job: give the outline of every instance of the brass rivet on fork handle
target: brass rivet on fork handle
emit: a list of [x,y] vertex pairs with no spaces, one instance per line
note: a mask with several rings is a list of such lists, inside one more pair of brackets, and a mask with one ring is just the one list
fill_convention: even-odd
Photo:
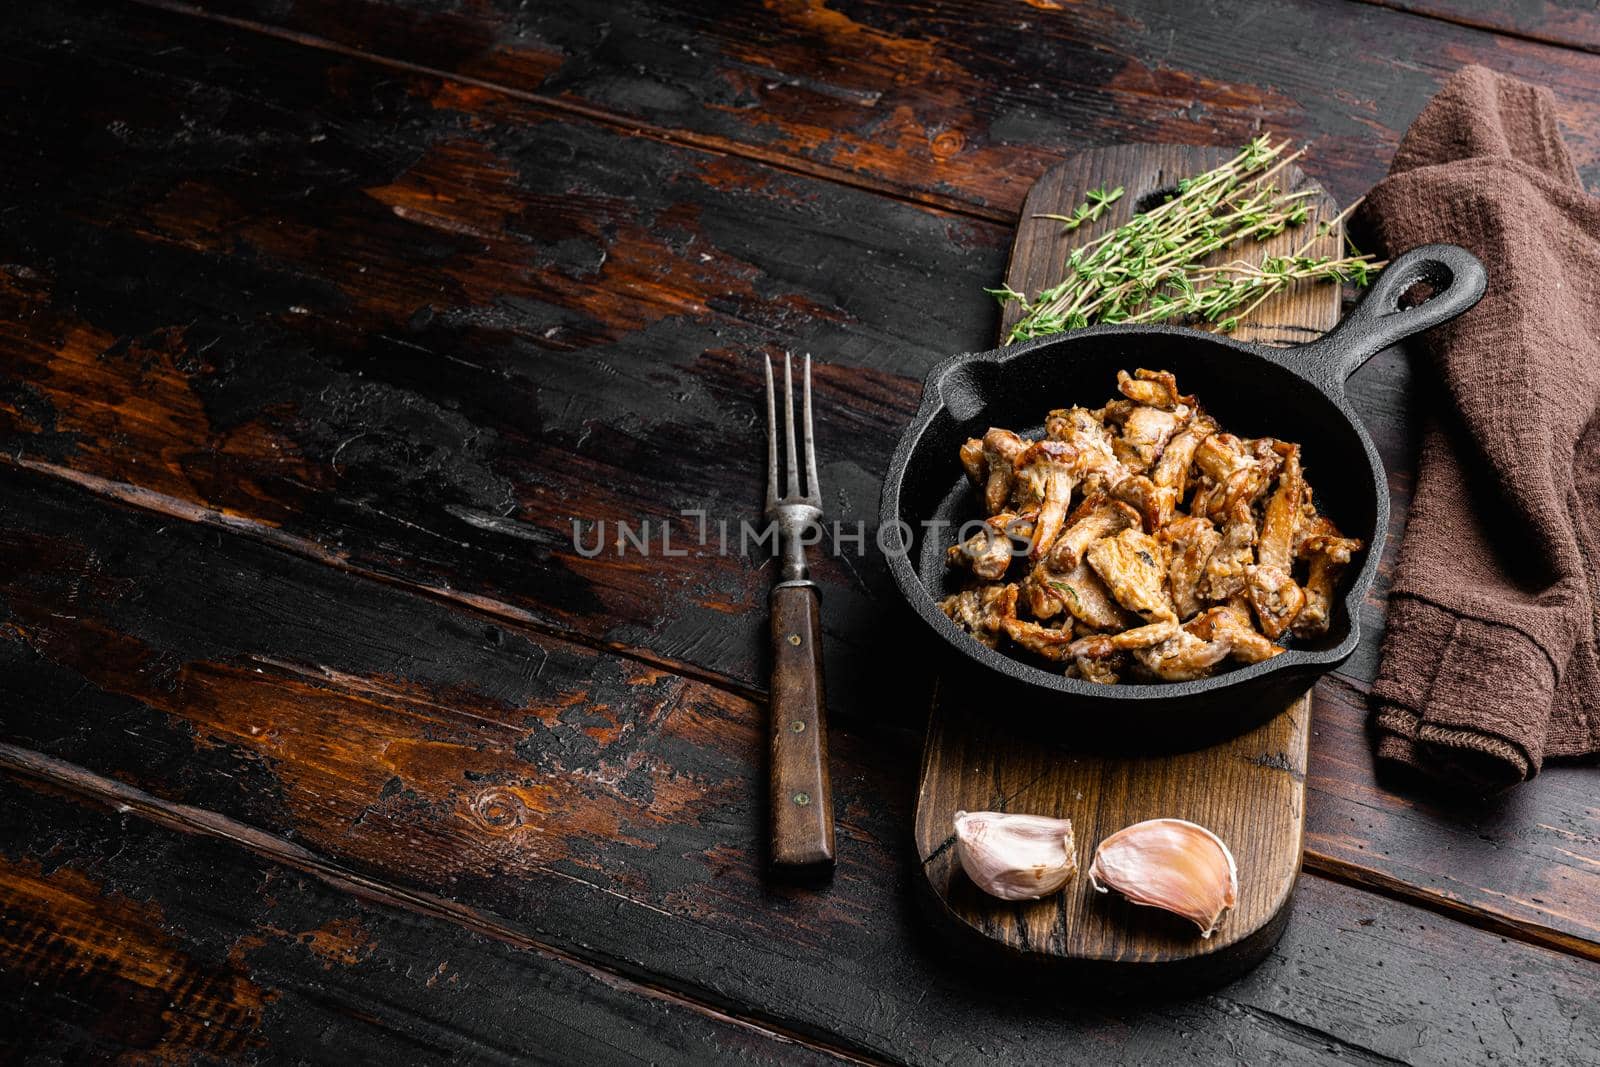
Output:
[[811,399],[810,356],[803,361],[801,415],[805,489],[801,485],[801,448],[797,448],[791,357],[784,355],[784,490],[781,494],[777,409],[771,359],[765,362],[768,462],[765,519],[778,525],[782,578],[772,591],[770,607],[772,662],[770,721],[771,775],[769,801],[772,862],[781,870],[832,866],[835,841],[831,784],[827,761],[825,709],[817,587],[808,577],[803,534],[821,519],[821,499],[816,467]]

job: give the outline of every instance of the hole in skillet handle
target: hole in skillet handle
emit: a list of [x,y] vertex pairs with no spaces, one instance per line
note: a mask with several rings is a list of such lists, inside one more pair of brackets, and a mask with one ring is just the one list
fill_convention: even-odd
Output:
[[[1343,394],[1343,382],[1377,353],[1413,335],[1450,320],[1470,310],[1484,295],[1488,277],[1482,263],[1463,247],[1437,243],[1413,249],[1393,259],[1355,308],[1330,332],[1318,340],[1297,348],[1278,350],[1279,354],[1335,398]],[[1413,303],[1406,296],[1421,285],[1432,291],[1421,303]]]
[[1402,311],[1425,303],[1436,294],[1433,284],[1427,280],[1420,280],[1412,285],[1400,298],[1399,305]]

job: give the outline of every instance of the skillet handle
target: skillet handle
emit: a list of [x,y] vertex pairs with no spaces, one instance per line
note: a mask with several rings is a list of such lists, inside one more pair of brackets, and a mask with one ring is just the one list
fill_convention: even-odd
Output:
[[[1434,244],[1417,247],[1397,257],[1383,270],[1369,292],[1333,330],[1316,341],[1294,349],[1281,350],[1297,367],[1337,393],[1345,380],[1379,352],[1415,334],[1455,318],[1471,309],[1484,294],[1488,278],[1481,262],[1464,248],[1449,244]],[[1404,293],[1419,281],[1433,286],[1434,294],[1425,302],[1405,309],[1399,306]]]

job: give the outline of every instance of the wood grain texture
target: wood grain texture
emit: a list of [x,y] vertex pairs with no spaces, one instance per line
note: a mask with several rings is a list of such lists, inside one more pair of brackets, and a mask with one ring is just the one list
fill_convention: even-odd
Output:
[[[762,883],[766,577],[752,560],[577,553],[569,519],[673,518],[685,506],[744,516],[760,502],[753,352],[815,351],[830,517],[871,516],[882,462],[932,360],[989,342],[993,309],[975,286],[999,276],[1020,191],[1063,151],[1129,137],[1239,141],[1263,123],[1314,139],[1319,171],[1347,199],[1380,173],[1397,131],[1450,66],[1473,58],[1557,85],[1583,162],[1596,158],[1591,60],[1378,9],[1352,15],[1289,2],[1278,19],[1226,2],[1211,23],[1137,7],[798,5],[724,12],[667,4],[219,3],[463,72],[461,78],[333,52],[307,37],[109,4],[14,5],[0,25],[6,225],[0,231],[0,436],[9,470],[0,481],[0,725],[9,775],[96,802],[117,814],[25,820],[0,862],[12,925],[0,924],[1,1017],[34,1028],[36,1059],[538,1058],[534,1019],[559,1060],[609,1056],[605,1035],[650,1027],[650,1058],[712,1060],[839,1054],[920,1063],[1105,1061],[1585,1059],[1598,1041],[1593,965],[1517,942],[1518,937],[1596,955],[1600,821],[1585,772],[1555,768],[1507,803],[1473,806],[1390,792],[1374,780],[1361,724],[1370,650],[1321,690],[1310,766],[1312,864],[1350,883],[1421,900],[1432,912],[1308,876],[1284,938],[1259,971],[1215,994],[1171,1004],[1064,1000],[1059,989],[975,972],[925,936],[906,899],[917,874],[904,846],[921,708],[884,604],[893,599],[874,555],[818,561],[835,709],[842,865],[826,895]],[[1405,363],[1391,354],[1352,384],[1403,503],[1410,491]],[[89,979],[64,989],[50,911],[82,920],[67,937]],[[116,1010],[157,1020],[140,1033],[104,1035]],[[196,1028],[155,1014],[169,992],[201,1021]],[[143,820],[185,837],[159,849],[137,838]],[[548,27],[565,36],[530,89]],[[295,886],[298,912],[258,885]],[[770,1030],[824,1047],[769,1043]]]
[[[1087,1047],[1110,1061],[1251,1059],[1325,1063],[1417,1057],[1417,1043],[1439,1062],[1592,1046],[1600,1037],[1595,967],[1348,887],[1303,877],[1287,933],[1261,969],[1218,992],[1168,1003],[1074,993],[1015,972],[976,970],[924,931],[911,891],[915,863],[905,846],[917,739],[903,731],[843,732],[832,746],[841,817],[840,865],[827,891],[768,884],[759,874],[765,827],[765,707],[697,683],[379,585],[247,541],[107,504],[37,476],[0,472],[0,605],[0,766],[6,776],[39,783],[199,841],[239,848],[363,900],[651,985],[692,1006],[860,1057],[924,1064],[988,1061],[1053,1064]],[[481,1016],[449,1016],[473,1034],[475,1017],[504,1045],[494,1022],[533,981],[487,964]],[[134,842],[110,888],[133,898],[158,900],[172,928],[189,912],[150,886],[162,866],[145,862]],[[74,839],[25,830],[10,856],[47,865]],[[402,939],[385,959],[421,957],[418,976],[436,970],[435,951]],[[72,1007],[51,999],[35,1004],[74,1042]],[[334,1046],[361,1040],[365,1022],[328,1022]],[[271,1047],[288,1044],[269,1006],[261,1030]],[[276,934],[222,917],[229,937]],[[288,980],[249,969],[243,975],[267,990]],[[274,923],[301,932],[324,920]],[[195,953],[216,942],[203,926]]]
[[1592,52],[1600,52],[1600,10],[1589,0],[1362,0],[1367,2],[1460,25],[1506,34],[1514,37]]
[[[207,0],[206,9],[504,86],[714,148],[742,153],[1010,222],[1030,184],[1060,157],[1085,148],[1124,142],[1238,144],[1264,129],[1310,144],[1319,177],[1338,201],[1350,203],[1380,178],[1401,133],[1444,80],[1464,64],[1478,63],[1555,89],[1580,167],[1592,177],[1600,172],[1600,127],[1584,116],[1600,104],[1600,57],[1378,6],[1321,0],[1216,0],[1201,7],[1153,0],[1028,3],[1027,7],[981,0],[913,6],[886,0],[788,0],[728,6],[657,0],[596,6],[579,0],[528,5],[499,0],[469,6],[438,0]],[[1464,9],[1508,30],[1582,4],[1438,0],[1425,10],[1452,17]]]
[[820,619],[816,591],[811,587],[791,586],[772,590],[770,620],[773,672],[769,696],[770,768],[769,797],[772,861],[782,869],[830,867],[835,860],[835,818],[827,743]]
[[[0,26],[10,61],[0,72],[7,226],[0,229],[0,456],[178,523],[265,544],[461,606],[487,630],[509,624],[624,653],[636,663],[759,698],[766,690],[766,575],[754,560],[695,546],[688,558],[577,553],[569,520],[668,518],[698,506],[736,522],[760,507],[762,434],[757,353],[767,346],[817,353],[818,429],[829,520],[871,520],[880,476],[925,370],[949,352],[992,344],[994,306],[977,288],[1001,276],[1010,230],[768,167],[640,138],[480,86],[380,66],[201,20],[124,7],[60,4],[19,6]],[[1310,866],[1472,914],[1526,936],[1600,956],[1600,825],[1586,768],[1552,767],[1515,796],[1468,806],[1375,778],[1363,724],[1391,558],[1362,614],[1369,640],[1318,696],[1307,804]],[[913,660],[880,555],[818,554],[830,713],[847,738],[922,727],[924,674],[882,667]],[[1409,364],[1391,351],[1351,379],[1350,396],[1389,468],[1395,550],[1415,467]],[[1381,170],[1386,150],[1365,138],[1359,155],[1367,171]],[[677,517],[672,545],[690,544],[696,520]],[[915,767],[915,741],[894,750]]]
[[[721,678],[748,693],[767,689],[764,551],[741,547],[739,521],[760,515],[760,353],[785,348],[827,355],[814,372],[826,519],[851,532],[876,515],[877,479],[927,363],[992,327],[992,303],[971,283],[1001,271],[1003,233],[845,188],[642,140],[469,89],[181,18],[131,10],[86,16],[44,7],[0,27],[13,53],[3,142],[25,163],[0,177],[19,218],[0,237],[11,271],[0,276],[0,330],[9,382],[0,428],[9,461],[45,466],[102,492],[518,620]],[[890,585],[877,554],[817,553],[832,708],[846,716],[890,700],[873,666],[888,640],[870,607]],[[65,57],[37,42],[68,38],[81,50]],[[201,114],[179,106],[193,97],[212,102]]]
[[851,1061],[574,959],[353,896],[344,888],[219,837],[193,838],[97,804],[86,806],[32,781],[0,780],[0,801],[10,813],[0,830],[0,1023],[8,1062],[69,1062],[454,1062],[629,1064],[676,1062],[745,1064],[840,1063]]
[[[1020,729],[1009,719],[997,721],[974,683],[944,681],[932,705],[918,792],[915,843],[929,885],[946,920],[988,939],[992,950],[1091,969],[1107,978],[1148,985],[1164,967],[1182,965],[1186,978],[1205,973],[1226,974],[1263,957],[1282,929],[1301,865],[1311,698],[1305,696],[1263,725],[1227,742],[1179,755],[1140,758],[1076,751],[1054,731]],[[1080,847],[1079,868],[1087,870],[1095,844],[1123,827],[1151,818],[1183,818],[1207,827],[1229,844],[1240,869],[1239,903],[1212,937],[1202,940],[1190,924],[1101,898],[1080,877],[1061,894],[1019,905],[997,901],[979,892],[962,871],[952,844],[952,818],[961,810],[1000,810],[1071,818]],[[1005,282],[1030,295],[1059,282],[1062,263],[1075,245],[1093,240],[1155,203],[1181,180],[1223,162],[1230,154],[1213,149],[1132,145],[1090,151],[1068,158],[1046,173],[1024,201]],[[1305,342],[1332,327],[1339,317],[1339,291],[1330,286],[1290,289],[1266,302],[1237,333],[1242,339],[1273,343]],[[1121,187],[1125,194],[1099,223],[1069,234],[1045,215],[1071,215],[1088,189]],[[1309,193],[1318,219],[1335,219],[1339,209],[1301,170],[1284,171],[1284,188]],[[1309,234],[1290,230],[1262,244],[1262,255],[1290,254],[1305,245]],[[1342,229],[1317,239],[1309,255],[1337,254],[1343,243]],[[1042,409],[1097,398],[1057,397],[1040,399]],[[1002,338],[1021,313],[1013,303],[1002,320]]]

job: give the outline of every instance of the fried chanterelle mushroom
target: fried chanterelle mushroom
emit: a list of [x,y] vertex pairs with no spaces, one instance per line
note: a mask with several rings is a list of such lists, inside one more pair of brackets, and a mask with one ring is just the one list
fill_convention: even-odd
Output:
[[1247,439],[1225,432],[1167,372],[1141,369],[1117,374],[1118,396],[1099,409],[1075,407],[1050,411],[1038,441],[996,427],[962,445],[959,455],[985,511],[967,530],[982,529],[948,550],[950,564],[969,573],[966,588],[942,602],[944,612],[978,641],[1056,665],[1070,676],[1101,683],[1188,680],[1208,676],[1229,663],[1258,663],[1282,652],[1281,637],[1315,638],[1327,631],[1339,576],[1363,543],[1345,536],[1314,507],[1298,445],[1271,438]]

